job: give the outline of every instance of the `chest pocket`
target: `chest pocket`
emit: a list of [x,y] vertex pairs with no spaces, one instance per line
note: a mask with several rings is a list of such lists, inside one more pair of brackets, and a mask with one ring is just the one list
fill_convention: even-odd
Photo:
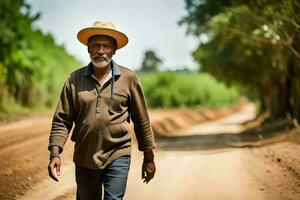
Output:
[[123,93],[115,92],[112,98],[109,102],[109,113],[112,114],[117,113],[121,113],[127,110],[128,104],[128,97],[127,95]]

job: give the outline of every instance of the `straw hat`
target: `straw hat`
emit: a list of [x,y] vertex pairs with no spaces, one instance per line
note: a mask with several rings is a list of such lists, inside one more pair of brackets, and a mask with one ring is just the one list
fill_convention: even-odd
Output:
[[88,40],[91,36],[100,35],[104,35],[109,36],[115,39],[117,43],[117,49],[119,49],[125,46],[128,42],[128,37],[123,33],[117,30],[117,28],[110,22],[106,22],[96,21],[93,25],[92,27],[85,28],[79,31],[77,35],[78,40],[82,43],[82,44],[87,45]]

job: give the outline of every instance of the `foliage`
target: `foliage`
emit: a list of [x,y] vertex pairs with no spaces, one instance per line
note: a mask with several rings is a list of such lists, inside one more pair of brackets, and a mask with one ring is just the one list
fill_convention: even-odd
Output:
[[154,50],[147,50],[144,54],[144,59],[143,57],[142,65],[140,70],[144,72],[157,71],[162,63],[162,61],[156,54]]
[[235,88],[229,88],[222,84],[217,82],[211,75],[207,74],[200,74],[168,72],[157,72],[155,73],[143,73],[139,75],[141,79],[142,84],[148,105],[153,108],[173,108],[184,107],[207,106],[218,106],[232,104],[238,100],[239,96],[238,90]]
[[226,1],[216,0],[212,1],[204,0],[186,0],[187,15],[181,19],[180,24],[187,26],[187,33],[199,36],[204,33],[210,37],[208,43],[201,43],[198,48],[193,54],[195,60],[201,64],[201,70],[210,73],[220,80],[229,85],[234,84],[242,85],[257,96],[261,102],[263,110],[269,110],[272,114],[271,118],[279,118],[287,115],[300,119],[300,113],[300,14],[298,11],[300,7],[300,2],[297,0],[280,0],[276,1],[268,0],[255,0],[251,1],[241,0],[232,0]]
[[0,112],[8,112],[12,110],[13,106],[18,107],[50,106],[57,101],[55,97],[59,91],[63,80],[71,70],[73,68],[78,66],[79,62],[73,57],[66,53],[65,49],[61,46],[56,45],[52,36],[43,34],[40,30],[32,28],[32,23],[39,18],[40,14],[38,13],[34,15],[31,14],[30,5],[26,4],[24,0],[17,0],[12,3],[8,0],[2,0],[0,3],[0,15],[1,19],[0,26]]

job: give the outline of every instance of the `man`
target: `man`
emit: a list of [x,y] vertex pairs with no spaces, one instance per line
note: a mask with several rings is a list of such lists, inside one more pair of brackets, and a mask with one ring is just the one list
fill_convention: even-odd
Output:
[[139,80],[135,73],[129,69],[118,65],[111,59],[117,50],[123,47],[129,42],[127,36],[123,33],[117,30],[113,24],[109,22],[95,22],[93,26],[80,30],[77,35],[78,40],[82,43],[87,46],[91,61],[88,65],[71,73],[65,83],[53,118],[52,127],[49,140],[50,160],[48,168],[49,176],[57,181],[60,174],[60,166],[61,164],[60,155],[74,122],[75,126],[71,138],[75,143],[73,160],[76,167],[77,199],[84,200],[95,200],[101,199],[102,193],[102,184],[104,189],[104,199],[122,199],[125,192],[130,162],[131,146],[131,139],[128,132],[130,119],[132,120],[138,143],[138,149],[144,153],[144,158],[142,166],[142,179],[147,183],[153,178],[155,171],[154,155],[152,150],[154,147],[154,139],[146,107],[145,101]]

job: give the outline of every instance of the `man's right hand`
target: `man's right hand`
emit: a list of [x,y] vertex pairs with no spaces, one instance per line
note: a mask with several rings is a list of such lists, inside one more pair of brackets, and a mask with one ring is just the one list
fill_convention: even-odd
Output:
[[53,179],[58,182],[59,181],[60,171],[61,161],[59,157],[53,157],[50,161],[48,166],[48,170],[49,176]]
[[60,172],[61,160],[59,155],[60,151],[59,146],[54,146],[56,145],[52,146],[51,145],[50,154],[50,161],[48,166],[48,170],[49,176],[53,179],[58,182],[59,180]]

